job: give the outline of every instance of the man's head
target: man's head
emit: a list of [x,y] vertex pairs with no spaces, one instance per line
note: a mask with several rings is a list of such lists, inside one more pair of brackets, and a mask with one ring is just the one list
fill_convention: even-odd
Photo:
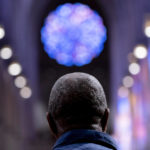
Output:
[[54,85],[51,91],[50,96],[47,116],[51,131],[57,137],[58,137],[63,133],[69,130],[74,129],[93,129],[105,132],[109,113],[109,109],[107,108],[107,104],[105,96],[103,89],[101,85],[96,78],[90,75],[85,73],[81,73],[77,72],[78,73],[73,73],[67,74],[59,78]]

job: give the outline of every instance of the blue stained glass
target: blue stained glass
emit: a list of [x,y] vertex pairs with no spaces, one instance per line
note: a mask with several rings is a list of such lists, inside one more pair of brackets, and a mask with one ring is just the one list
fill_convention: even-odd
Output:
[[104,42],[106,41],[107,37],[106,32],[106,28],[103,24],[102,18],[94,11],[92,10],[87,6],[83,4],[79,3],[72,4],[68,3],[65,4],[60,6],[56,8],[56,10],[50,13],[46,19],[44,25],[41,30],[41,39],[44,45],[44,49],[49,56],[50,58],[54,59],[60,64],[67,66],[71,66],[75,65],[78,66],[82,66],[86,64],[89,64],[95,57],[99,56],[102,51],[104,46]]

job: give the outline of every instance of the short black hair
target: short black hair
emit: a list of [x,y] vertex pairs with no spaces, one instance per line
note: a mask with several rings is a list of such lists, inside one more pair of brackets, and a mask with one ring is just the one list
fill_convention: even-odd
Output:
[[97,119],[95,118],[100,118],[102,117],[104,112],[107,107],[106,99],[103,88],[102,87],[98,80],[93,76],[88,74],[79,72],[77,72],[73,73],[67,74],[59,78],[54,85],[51,91],[50,96],[48,108],[48,113],[50,113],[54,120],[63,122],[64,125],[83,124],[88,124],[92,123]]

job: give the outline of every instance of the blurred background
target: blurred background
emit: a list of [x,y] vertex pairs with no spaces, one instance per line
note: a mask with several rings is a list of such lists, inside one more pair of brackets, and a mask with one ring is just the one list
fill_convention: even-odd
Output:
[[61,76],[67,73],[74,72],[84,72],[94,75],[103,85],[111,112],[109,123],[108,131],[118,142],[121,150],[146,150],[150,149],[150,61],[150,9],[149,0],[128,0],[124,1],[114,0],[108,1],[104,0],[86,1],[81,0],[77,1],[73,0],[3,0],[0,1],[0,150],[49,150],[56,140],[50,135],[46,116],[47,107],[50,91],[55,81]]

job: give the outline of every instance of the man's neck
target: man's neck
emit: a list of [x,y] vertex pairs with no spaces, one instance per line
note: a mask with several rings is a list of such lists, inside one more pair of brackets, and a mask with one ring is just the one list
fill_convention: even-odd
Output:
[[58,126],[58,133],[57,138],[58,138],[63,134],[66,132],[71,131],[69,130],[80,129],[88,129],[95,130],[101,132],[103,132],[102,129],[99,124],[92,124],[90,125],[80,124],[78,125],[71,125],[67,127],[62,127]]

